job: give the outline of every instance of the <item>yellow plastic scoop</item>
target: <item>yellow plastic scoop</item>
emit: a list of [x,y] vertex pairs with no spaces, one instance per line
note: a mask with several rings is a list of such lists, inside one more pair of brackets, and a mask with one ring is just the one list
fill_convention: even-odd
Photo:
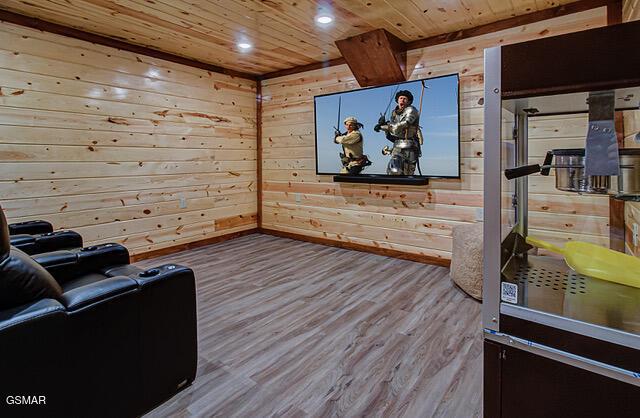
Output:
[[532,237],[527,237],[526,242],[536,247],[543,248],[564,256],[565,261],[570,268],[580,274],[633,287],[640,288],[640,259],[632,256],[615,251],[593,244],[585,242],[567,242],[563,248],[561,248],[549,243]]

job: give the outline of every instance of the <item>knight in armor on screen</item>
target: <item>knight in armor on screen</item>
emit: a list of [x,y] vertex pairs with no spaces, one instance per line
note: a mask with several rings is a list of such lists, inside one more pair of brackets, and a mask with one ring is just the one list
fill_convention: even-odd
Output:
[[384,131],[387,139],[394,143],[392,148],[385,146],[381,153],[384,155],[392,155],[387,167],[387,175],[413,175],[417,166],[420,173],[419,160],[421,153],[422,136],[419,125],[419,111],[412,104],[414,99],[412,93],[407,90],[400,90],[395,95],[395,100],[397,105],[391,114],[390,121],[386,120],[385,115],[381,115],[377,125],[373,129],[377,132]]
[[368,158],[363,152],[363,136],[360,130],[364,125],[358,122],[356,118],[351,116],[346,118],[344,122],[346,130],[344,134],[336,129],[335,134],[334,142],[342,145],[343,153],[339,153],[343,167],[339,173],[353,175],[360,174],[365,167],[371,165],[371,163]]

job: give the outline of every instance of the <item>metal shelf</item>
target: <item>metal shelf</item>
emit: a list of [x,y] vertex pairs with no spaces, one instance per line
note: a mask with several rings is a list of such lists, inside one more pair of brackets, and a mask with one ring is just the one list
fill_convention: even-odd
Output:
[[577,274],[562,260],[554,257],[529,255],[525,257],[513,257],[503,271],[503,281],[518,285],[518,302],[514,304],[501,303],[500,313],[513,316],[630,347],[640,349],[640,289]]

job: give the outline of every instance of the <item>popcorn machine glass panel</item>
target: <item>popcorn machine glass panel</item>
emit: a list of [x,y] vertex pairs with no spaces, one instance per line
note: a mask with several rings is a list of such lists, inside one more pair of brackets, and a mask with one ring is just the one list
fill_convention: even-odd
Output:
[[[544,317],[570,320],[565,326],[580,328],[584,324],[628,334],[619,338],[618,342],[640,338],[640,262],[634,216],[639,213],[640,137],[639,87],[606,91],[598,91],[545,96],[502,101],[501,152],[501,281],[500,285],[501,313],[531,317],[540,312]],[[610,239],[616,235],[610,229],[612,206],[625,208],[626,238]]]

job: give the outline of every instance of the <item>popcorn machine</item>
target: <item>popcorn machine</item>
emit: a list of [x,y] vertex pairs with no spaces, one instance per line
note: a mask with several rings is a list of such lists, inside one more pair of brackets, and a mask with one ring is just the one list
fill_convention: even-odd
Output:
[[[624,230],[637,234],[637,226],[618,229],[623,206],[640,204],[640,135],[636,132],[640,122],[640,60],[635,48],[640,40],[640,21],[485,50],[484,252],[483,323],[485,339],[485,416],[522,417],[547,416],[637,416],[640,405],[640,258],[625,252]],[[611,238],[622,235],[622,241]]]

